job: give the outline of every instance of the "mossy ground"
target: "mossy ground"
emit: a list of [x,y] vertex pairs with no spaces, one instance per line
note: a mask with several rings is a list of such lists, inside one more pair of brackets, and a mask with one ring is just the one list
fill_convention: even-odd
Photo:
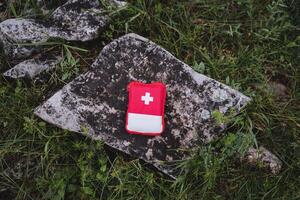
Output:
[[[31,83],[20,81],[12,81],[0,76],[0,199],[300,199],[300,91],[299,87],[300,73],[300,34],[300,3],[295,0],[235,0],[225,1],[217,0],[171,1],[137,0],[131,1],[127,8],[116,11],[109,11],[113,21],[101,38],[96,41],[86,44],[56,41],[56,45],[49,44],[49,49],[63,52],[65,60],[45,83]],[[236,88],[253,99],[252,103],[238,116],[231,122],[232,126],[226,131],[227,135],[210,145],[200,148],[192,159],[182,163],[183,173],[175,182],[153,172],[137,160],[131,160],[108,150],[101,142],[91,140],[78,134],[65,131],[47,124],[33,115],[33,109],[54,92],[81,72],[87,70],[103,46],[115,38],[129,32],[134,32],[150,39],[165,48],[199,72]],[[280,174],[272,175],[256,168],[251,168],[241,164],[236,157],[237,153],[243,154],[248,147],[256,144],[266,146],[283,161],[283,168]],[[33,0],[16,0],[9,3],[6,8],[1,8],[0,19],[34,16],[44,18]],[[2,53],[0,59],[1,72],[10,67]],[[52,2],[60,4],[58,0]]]

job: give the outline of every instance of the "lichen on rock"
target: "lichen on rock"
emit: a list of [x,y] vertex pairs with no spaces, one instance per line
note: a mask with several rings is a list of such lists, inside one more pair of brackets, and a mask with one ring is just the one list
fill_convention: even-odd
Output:
[[[237,113],[245,106],[250,99],[239,92],[217,81],[195,72],[192,68],[182,62],[158,45],[136,34],[128,34],[113,41],[104,47],[89,71],[81,75],[68,84],[40,106],[35,109],[35,114],[48,122],[65,129],[85,134],[94,139],[100,139],[110,146],[135,157],[142,159],[151,164],[167,175],[175,178],[178,174],[178,170],[174,166],[174,162],[188,158],[192,150],[203,144],[207,143],[218,137],[225,127],[224,125],[220,126],[210,114],[217,109],[225,116],[229,115],[229,110],[233,110]],[[125,118],[127,106],[127,93],[126,86],[131,81],[140,81],[146,83],[161,81],[167,86],[167,97],[165,115],[166,128],[162,136],[148,137],[128,134],[125,130]]]
[[4,76],[12,78],[19,78],[34,79],[35,77],[43,72],[47,72],[53,69],[59,64],[62,59],[62,57],[60,56],[56,56],[50,55],[44,56],[40,55],[32,59],[26,60],[18,64],[12,68],[3,73]]

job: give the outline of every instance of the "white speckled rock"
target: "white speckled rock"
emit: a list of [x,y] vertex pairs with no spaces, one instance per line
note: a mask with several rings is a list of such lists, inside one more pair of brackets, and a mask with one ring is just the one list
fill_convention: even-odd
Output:
[[[237,113],[245,106],[250,99],[239,92],[217,81],[195,72],[192,68],[177,59],[161,47],[150,41],[135,34],[129,34],[115,40],[103,48],[100,54],[92,66],[91,70],[73,80],[40,106],[35,109],[35,114],[48,122],[64,129],[86,134],[92,138],[102,140],[108,145],[121,151],[144,160],[152,164],[162,172],[174,178],[179,173],[173,165],[176,161],[188,158],[192,150],[199,145],[208,143],[221,134],[226,125],[217,123],[212,116],[212,111],[218,111],[227,116],[233,109]],[[127,93],[126,86],[131,81],[152,82],[159,81],[165,83],[167,87],[167,96],[165,116],[166,128],[162,136],[148,137],[128,134],[125,130],[125,117],[127,106]]]
[[8,19],[0,24],[0,41],[3,47],[4,51],[9,59],[20,58],[29,56],[36,51],[37,51],[37,47],[30,44],[45,42],[49,37],[47,33],[47,28],[43,25],[31,19]]
[[98,0],[70,0],[63,5],[57,8],[46,21],[40,21],[33,19],[9,19],[1,23],[0,24],[0,40],[9,59],[29,57],[33,52],[38,51],[38,43],[46,42],[50,38],[61,38],[70,41],[88,41],[97,38],[100,33],[103,32],[109,20],[108,16],[104,13],[105,9],[101,5]]
[[31,59],[22,62],[18,64],[14,67],[6,71],[6,72],[2,74],[7,77],[14,78],[22,78],[33,79],[38,75],[43,72],[48,71],[53,69],[59,64],[62,59],[62,57],[58,56],[50,56],[46,55],[48,56],[41,56]]

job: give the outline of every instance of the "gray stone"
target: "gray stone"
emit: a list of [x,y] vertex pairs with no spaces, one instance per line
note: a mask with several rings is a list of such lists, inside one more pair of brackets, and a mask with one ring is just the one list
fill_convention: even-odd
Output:
[[280,171],[282,167],[282,163],[278,157],[273,154],[268,150],[262,146],[257,149],[252,147],[248,150],[246,154],[242,159],[242,161],[247,163],[248,165],[257,167],[265,169],[268,171],[269,171],[274,174],[278,174]]
[[127,6],[127,2],[123,0],[119,1],[121,0],[108,0],[108,4],[109,2],[110,4],[119,8]]
[[[194,149],[215,139],[225,129],[227,125],[216,121],[211,113],[218,111],[225,116],[232,115],[233,111],[237,113],[251,100],[239,92],[217,81],[195,72],[192,68],[182,62],[158,45],[136,34],[128,34],[117,39],[105,46],[89,71],[81,75],[65,86],[40,106],[35,109],[35,114],[50,123],[67,130],[84,134],[96,140],[102,140],[111,147],[148,162],[164,173],[174,178],[178,175],[178,170],[175,166],[177,161],[189,158]],[[139,81],[147,83],[160,81],[167,85],[167,97],[165,115],[166,128],[162,136],[151,137],[128,134],[125,130],[125,118],[127,106],[127,93],[126,86],[131,81]]]
[[14,67],[3,73],[4,76],[12,78],[20,78],[33,79],[38,75],[43,72],[48,72],[53,69],[61,62],[62,58],[61,56],[50,56],[46,55],[48,56],[39,56],[35,58],[27,60],[24,61],[18,64]]
[[[105,12],[105,10],[98,0],[70,0],[55,10],[47,20],[41,21],[34,19],[9,19],[1,23],[0,24],[0,40],[4,48],[4,50],[9,59],[29,57],[33,53],[39,49],[39,44],[45,42],[51,38],[59,38],[71,41],[88,41],[97,38],[101,32],[103,32],[109,20],[109,18]],[[120,5],[124,5],[121,2]]]

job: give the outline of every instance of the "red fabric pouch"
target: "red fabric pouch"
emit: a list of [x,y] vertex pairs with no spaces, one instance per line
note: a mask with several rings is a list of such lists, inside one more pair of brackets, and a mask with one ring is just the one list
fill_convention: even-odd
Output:
[[132,82],[128,84],[128,94],[129,98],[128,103],[128,108],[126,118],[126,129],[128,133],[132,134],[136,134],[154,136],[159,135],[163,132],[165,127],[164,118],[164,111],[166,96],[166,86],[162,83],[157,82],[149,84],[145,84],[140,82]]

